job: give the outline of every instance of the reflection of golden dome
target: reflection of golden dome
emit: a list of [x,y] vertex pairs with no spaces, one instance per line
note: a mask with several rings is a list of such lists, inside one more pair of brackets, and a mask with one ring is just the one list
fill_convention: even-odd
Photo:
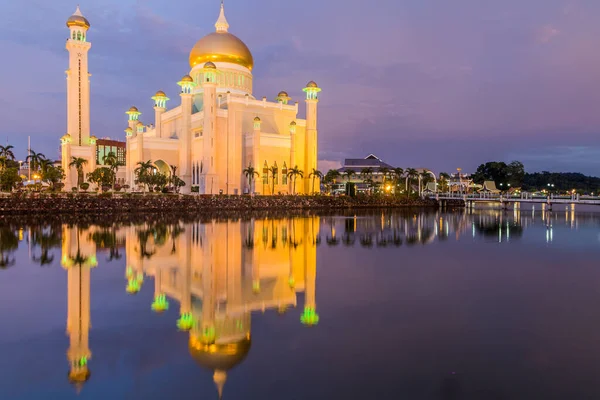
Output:
[[241,363],[247,356],[251,346],[251,341],[249,336],[237,342],[226,344],[204,344],[193,337],[190,337],[189,346],[190,354],[199,365],[213,371],[226,371],[230,370]]
[[87,367],[85,368],[80,368],[69,371],[69,373],[68,377],[70,382],[74,384],[82,383],[86,382],[89,378],[90,376],[90,372]]
[[247,46],[238,38],[234,35],[227,32],[213,32],[199,40],[192,49],[189,60],[191,67],[208,62],[226,62],[240,65],[252,70],[253,66],[253,57]]

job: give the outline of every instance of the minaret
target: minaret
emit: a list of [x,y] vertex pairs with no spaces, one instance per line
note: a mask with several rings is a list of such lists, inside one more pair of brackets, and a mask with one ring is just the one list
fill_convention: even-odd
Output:
[[[137,124],[139,120],[141,113],[134,105],[126,113],[128,116],[128,127],[125,131],[126,135],[126,177],[127,183],[133,190],[135,178],[133,173],[135,166],[136,162],[134,162],[135,158],[131,151],[131,142],[133,138],[137,136]],[[144,161],[142,160],[136,160],[139,161]]]
[[306,103],[307,107],[306,112],[306,133],[305,148],[304,193],[310,193],[311,187],[311,180],[309,176],[313,169],[317,169],[318,154],[317,131],[317,113],[318,97],[321,90],[314,81],[310,81],[303,90],[306,94]]
[[65,23],[70,30],[70,35],[66,43],[66,48],[69,53],[69,68],[66,72],[67,76],[67,133],[71,135],[73,145],[78,146],[85,146],[89,145],[90,130],[90,85],[88,69],[88,52],[91,47],[91,43],[87,41],[87,32],[90,27],[88,20],[83,16],[78,6],[75,12]]
[[[290,136],[290,163],[289,167],[294,169],[297,165],[296,152],[296,130],[297,124],[294,120],[290,124],[289,128]],[[290,189],[289,188],[292,184],[291,179],[288,183],[288,190]]]
[[191,127],[192,103],[193,97],[192,92],[196,84],[191,76],[185,75],[178,84],[181,88],[181,103],[182,123],[179,138],[179,170],[180,178],[185,182],[185,186],[181,189],[183,193],[187,193],[191,192],[192,174],[191,153],[192,149],[191,140],[192,142]]
[[[217,80],[217,72],[215,64],[211,62],[207,62],[204,66],[203,71],[204,78],[202,83],[204,100],[204,114],[203,135],[204,139],[203,144],[203,172],[205,180],[205,193],[216,194],[219,188],[218,176],[215,172],[217,159],[216,151],[217,139],[216,135],[217,109],[217,98],[216,94]],[[222,29],[226,30],[228,26],[227,22],[224,17],[222,4],[221,12],[221,16],[217,22],[217,30]]]
[[81,384],[88,380],[90,374],[87,364],[92,355],[89,346],[90,312],[90,270],[97,265],[95,253],[95,246],[91,243],[82,246],[80,242],[83,237],[78,228],[70,228],[65,226],[63,230],[63,242],[61,264],[67,270],[68,278],[67,298],[68,302],[67,323],[67,332],[70,341],[70,345],[66,355],[70,365],[69,379],[72,383]]
[[162,138],[162,130],[161,115],[165,112],[166,108],[166,103],[169,99],[163,91],[158,91],[152,98],[155,102],[154,111],[155,109],[155,130],[157,138]]
[[[261,120],[257,115],[254,120],[253,136],[252,141],[252,164],[256,172],[260,173],[262,167],[260,154]],[[255,177],[253,177],[254,187],[254,192],[257,192],[256,188],[257,186]],[[249,188],[249,190],[252,194],[253,188]]]

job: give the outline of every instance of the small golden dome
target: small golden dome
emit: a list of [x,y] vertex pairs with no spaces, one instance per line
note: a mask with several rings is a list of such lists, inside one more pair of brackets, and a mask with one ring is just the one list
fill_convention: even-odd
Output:
[[135,125],[138,127],[145,125],[140,121],[137,121],[139,122]]
[[189,346],[190,354],[199,365],[213,371],[228,371],[241,363],[247,356],[251,346],[251,340],[249,336],[241,340],[233,343],[221,344],[203,344],[195,338],[190,337]]
[[316,82],[312,81],[311,81],[305,86],[308,88],[318,88],[318,86]]
[[260,122],[261,120],[258,116],[254,118],[255,123],[256,122]]
[[279,91],[278,97],[289,97],[288,93],[285,91],[281,91],[280,93]]
[[298,124],[294,121],[293,120],[290,124],[290,126],[295,126]]
[[190,67],[193,68],[197,65],[201,65],[207,62],[225,62],[240,65],[252,70],[254,61],[251,53],[245,43],[233,34],[224,31],[222,32],[214,32],[207,35],[200,39],[191,50],[189,59]]
[[166,97],[166,94],[162,91],[158,91],[157,93],[156,91],[155,97]]
[[204,68],[211,69],[216,69],[216,65],[212,62],[209,61],[204,64]]
[[138,107],[132,106],[129,110],[129,112],[139,112],[137,108]]
[[69,28],[74,26],[78,27],[82,27],[86,29],[89,29],[90,25],[89,21],[82,15],[78,5],[77,8],[74,14],[68,18],[66,24]]
[[189,75],[185,75],[181,80],[183,82],[193,82],[193,78]]
[[73,384],[79,384],[84,383],[89,379],[90,375],[90,371],[86,368],[80,368],[82,369],[71,370],[68,375],[69,381]]
[[132,129],[129,127],[128,126],[125,130],[125,132],[130,133],[128,132],[132,132]]

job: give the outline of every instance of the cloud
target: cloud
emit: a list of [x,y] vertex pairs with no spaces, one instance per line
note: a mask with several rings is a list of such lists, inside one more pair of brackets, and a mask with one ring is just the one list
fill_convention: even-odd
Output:
[[342,165],[340,161],[334,160],[319,160],[318,163],[318,169],[324,173],[332,169],[338,169],[342,167]]
[[542,44],[548,43],[554,38],[559,35],[560,35],[561,31],[551,25],[547,24],[538,29],[536,33],[536,41],[539,43],[544,43]]

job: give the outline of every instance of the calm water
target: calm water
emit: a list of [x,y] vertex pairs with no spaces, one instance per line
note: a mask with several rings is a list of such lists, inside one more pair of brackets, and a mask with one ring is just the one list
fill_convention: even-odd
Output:
[[280,219],[253,219],[128,223],[29,225],[17,222],[0,224],[0,399],[217,399],[219,387],[225,399],[487,399],[600,399],[600,331],[600,213],[478,210],[468,213],[371,212],[357,215],[309,216]]

